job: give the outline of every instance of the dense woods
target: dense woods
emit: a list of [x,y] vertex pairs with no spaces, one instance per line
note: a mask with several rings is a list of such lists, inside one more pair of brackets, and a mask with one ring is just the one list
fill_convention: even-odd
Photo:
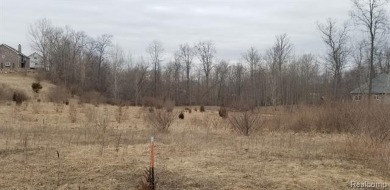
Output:
[[[385,9],[387,1],[377,0],[356,0],[352,2],[351,22],[330,20],[320,21],[317,25],[318,37],[322,39],[328,50],[321,55],[307,54],[296,54],[291,39],[288,34],[275,35],[274,45],[264,52],[260,52],[256,47],[249,47],[242,50],[242,57],[236,57],[240,62],[226,60],[222,57],[217,57],[218,45],[211,41],[185,42],[177,45],[177,49],[171,57],[164,49],[164,44],[160,41],[150,41],[144,52],[149,56],[141,57],[133,57],[118,45],[114,44],[114,36],[106,34],[96,37],[92,37],[81,31],[76,31],[69,27],[60,27],[53,25],[48,19],[42,19],[31,25],[29,34],[32,48],[43,56],[43,63],[46,69],[42,72],[48,79],[67,88],[73,94],[82,96],[86,94],[99,94],[114,102],[124,101],[136,105],[141,105],[152,99],[175,101],[176,105],[216,105],[233,106],[238,104],[252,106],[286,105],[299,104],[317,104],[323,96],[331,100],[350,100],[349,91],[366,82],[370,82],[378,73],[390,73],[390,45],[387,37],[388,21]],[[247,42],[256,44],[255,38],[252,42]]]

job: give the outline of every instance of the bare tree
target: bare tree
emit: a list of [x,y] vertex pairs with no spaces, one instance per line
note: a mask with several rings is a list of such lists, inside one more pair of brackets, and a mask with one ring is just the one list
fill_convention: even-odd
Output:
[[[244,77],[245,72],[245,68],[244,67],[241,63],[237,63],[234,67],[233,65],[233,72],[235,87],[236,88],[235,93],[234,93],[237,99],[236,100],[236,101],[240,101],[243,93],[243,83],[245,79]],[[249,93],[250,93],[253,95],[254,95],[256,91],[255,88],[257,87],[255,87],[252,82],[250,87],[252,90],[251,89]]]
[[142,57],[135,68],[135,74],[136,78],[135,83],[136,83],[135,88],[135,105],[138,106],[139,104],[139,99],[144,96],[146,83],[147,83],[148,71],[148,67]]
[[41,54],[43,58],[43,65],[45,69],[45,70],[49,70],[48,65],[49,44],[49,36],[53,29],[53,27],[50,21],[46,19],[37,20],[34,24],[30,25],[29,32],[30,39],[31,43],[31,48]]
[[261,58],[260,54],[256,48],[252,47],[251,48],[247,50],[247,52],[243,54],[243,57],[249,66],[250,76],[250,88],[253,89],[249,92],[252,94],[252,99],[256,100],[256,105],[258,105],[257,98],[259,96],[258,89],[254,86],[256,85],[255,83],[256,79],[255,78],[256,70],[257,70],[261,60]]
[[384,66],[382,66],[386,69],[384,69],[384,73],[389,74],[390,72],[390,48],[388,43],[387,43],[384,49]]
[[179,100],[179,90],[180,76],[180,72],[182,68],[181,62],[180,59],[180,55],[176,53],[174,56],[173,69],[175,85],[175,102],[178,102]]
[[254,79],[255,71],[260,63],[261,59],[261,58],[260,54],[256,48],[252,47],[251,47],[247,52],[243,54],[243,56],[244,60],[248,63],[250,71],[250,77],[253,84]]
[[352,0],[353,4],[353,10],[351,15],[357,25],[362,27],[365,33],[369,34],[370,51],[369,62],[369,89],[368,95],[369,101],[371,100],[372,88],[372,81],[375,76],[374,61],[374,55],[376,46],[376,42],[380,34],[388,30],[388,17],[386,12],[385,7],[389,0]]
[[122,48],[118,45],[116,45],[113,49],[110,56],[111,62],[111,68],[113,75],[113,94],[115,99],[117,100],[118,96],[118,88],[119,74],[121,73],[124,62],[125,62],[124,55]]
[[328,48],[327,56],[326,54],[325,59],[328,64],[329,68],[333,73],[333,93],[335,98],[338,99],[340,95],[339,89],[342,79],[342,72],[346,65],[348,53],[349,53],[347,45],[348,36],[347,35],[348,29],[346,23],[342,28],[338,28],[335,21],[329,18],[325,24],[318,24],[318,27],[322,35],[322,39]]
[[195,47],[196,51],[200,61],[201,61],[203,71],[205,75],[206,85],[206,98],[209,98],[207,97],[209,94],[209,86],[210,76],[212,68],[213,61],[216,51],[215,47],[212,41],[206,41],[202,42],[199,42]]
[[106,34],[103,35],[98,37],[95,44],[95,49],[97,53],[98,57],[98,66],[97,79],[98,89],[101,90],[102,90],[102,79],[101,75],[102,71],[102,65],[106,57],[105,57],[107,53],[107,48],[111,46],[112,44],[111,39],[112,41],[112,35]]
[[193,48],[191,47],[187,44],[183,44],[179,46],[179,50],[178,53],[181,63],[182,61],[185,65],[185,69],[186,79],[186,91],[188,104],[191,106],[192,105],[191,92],[191,79],[190,77],[192,65],[192,61],[195,53]]
[[164,50],[161,42],[155,41],[154,41],[148,46],[147,50],[146,50],[150,57],[152,65],[153,65],[153,74],[154,72],[153,78],[154,82],[153,87],[153,95],[154,97],[158,97],[159,95],[159,89],[158,85],[160,81],[159,77],[160,73],[160,69],[161,69],[160,65],[162,61],[162,55]]
[[268,51],[269,61],[271,61],[271,69],[274,73],[273,76],[273,80],[278,81],[273,84],[277,86],[275,90],[276,94],[276,97],[272,98],[274,99],[274,105],[278,102],[282,104],[283,104],[282,99],[283,101],[282,93],[283,95],[283,78],[282,71],[283,65],[287,63],[289,58],[290,57],[292,53],[293,47],[287,34],[284,34],[276,36],[276,40],[274,46]]
[[294,87],[292,87],[296,89],[292,89],[290,90],[295,90],[295,96],[294,94],[292,98],[291,96],[289,102],[292,103],[298,103],[302,101],[306,103],[312,102],[310,103],[314,103],[316,99],[319,99],[318,94],[318,89],[316,89],[316,85],[318,85],[318,81],[316,81],[316,77],[319,76],[319,72],[318,63],[316,57],[312,54],[304,54],[298,58],[298,66],[297,64],[299,71],[295,74],[298,74],[298,80],[301,80],[299,81],[293,81],[293,79],[289,80],[294,82]]
[[390,70],[390,48],[388,44],[388,42],[387,41],[384,45],[379,48],[375,49],[377,50],[376,52],[377,62],[378,68],[380,73],[384,73],[389,74]]
[[222,60],[216,65],[215,70],[215,85],[217,88],[217,101],[219,101],[218,104],[224,104],[226,100],[226,91],[225,93],[226,81],[227,77],[229,68],[230,67],[228,62],[223,60]]

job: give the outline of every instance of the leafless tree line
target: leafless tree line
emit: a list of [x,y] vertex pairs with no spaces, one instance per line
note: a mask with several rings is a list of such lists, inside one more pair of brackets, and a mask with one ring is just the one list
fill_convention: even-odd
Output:
[[[151,42],[145,51],[150,56],[145,59],[141,57],[135,60],[131,55],[127,55],[122,48],[112,42],[113,36],[105,34],[95,38],[89,36],[83,32],[75,31],[69,27],[62,28],[52,25],[50,21],[44,19],[38,21],[31,26],[29,34],[32,42],[32,48],[43,56],[43,62],[47,77],[54,82],[65,86],[76,94],[80,94],[92,91],[98,92],[111,99],[130,102],[136,105],[143,105],[145,98],[152,98],[164,100],[174,100],[177,105],[225,105],[244,104],[252,106],[287,105],[306,103],[317,103],[322,96],[327,96],[333,99],[347,99],[352,89],[366,82],[372,86],[370,81],[379,73],[390,73],[390,46],[386,38],[387,25],[387,18],[385,10],[386,0],[353,0],[353,10],[351,14],[351,19],[356,25],[345,24],[339,25],[334,19],[329,19],[324,23],[318,23],[318,30],[328,51],[322,56],[308,54],[298,55],[294,53],[294,46],[287,34],[276,35],[275,44],[265,52],[261,52],[253,46],[243,51],[242,56],[235,62],[217,58],[217,46],[211,41],[201,41],[193,44],[187,43],[180,44],[171,59],[164,54],[164,45],[158,41]],[[362,31],[367,36],[362,39],[353,39],[350,34],[352,30],[356,32]]]

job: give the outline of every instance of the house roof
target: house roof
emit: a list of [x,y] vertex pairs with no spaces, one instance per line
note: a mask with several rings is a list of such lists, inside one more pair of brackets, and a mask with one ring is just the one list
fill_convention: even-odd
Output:
[[15,49],[10,46],[9,46],[5,44],[0,44],[0,46],[3,46],[18,54],[19,55],[26,57],[29,57],[25,55],[25,54],[17,52],[19,51]]
[[[390,93],[390,74],[381,74],[372,80],[372,93],[377,94],[385,94]],[[368,89],[369,84],[367,83],[365,83],[365,84],[357,88],[350,92],[352,94],[368,94],[369,88]]]
[[36,52],[35,52],[31,54],[27,57],[33,57],[35,55],[41,57],[43,57],[41,55]]

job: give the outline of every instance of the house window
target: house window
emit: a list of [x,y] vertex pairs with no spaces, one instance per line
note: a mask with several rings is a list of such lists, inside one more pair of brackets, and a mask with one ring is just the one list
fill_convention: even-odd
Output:
[[5,55],[0,56],[4,59],[5,59]]
[[380,100],[380,99],[379,95],[375,95],[374,98],[376,100]]
[[10,62],[6,62],[5,65],[5,67],[10,67],[11,65],[11,63]]
[[355,97],[355,101],[360,101],[361,99],[361,95],[356,95]]

